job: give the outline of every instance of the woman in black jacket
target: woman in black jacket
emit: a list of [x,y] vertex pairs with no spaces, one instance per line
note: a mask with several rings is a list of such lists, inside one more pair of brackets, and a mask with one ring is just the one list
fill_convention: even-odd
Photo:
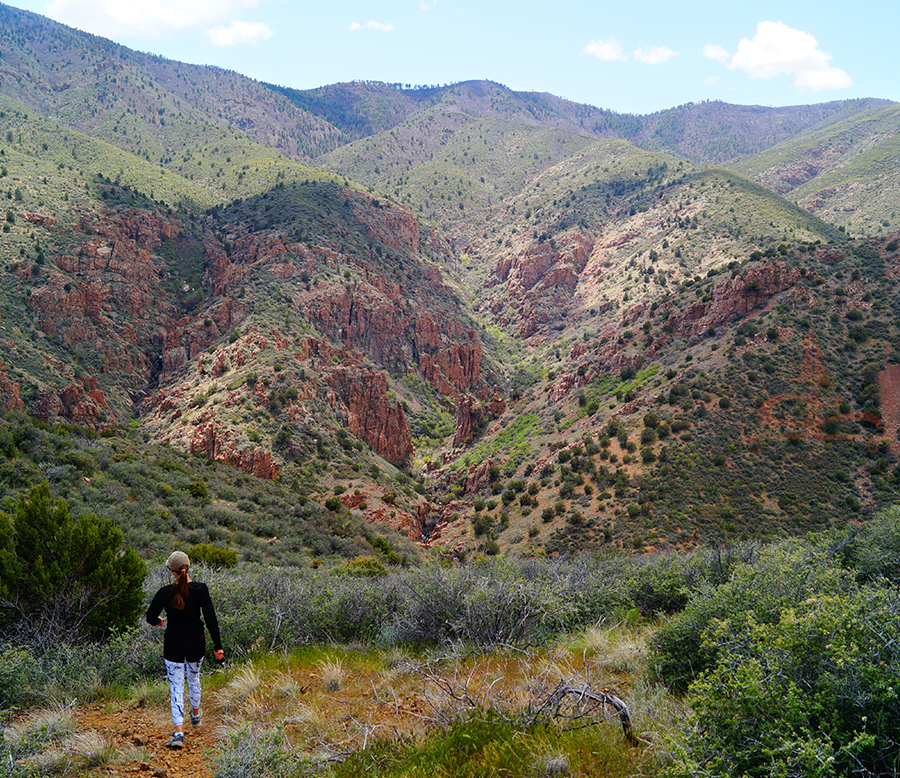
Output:
[[171,709],[174,726],[173,736],[166,744],[169,748],[178,749],[183,747],[184,704],[183,700],[185,669],[187,673],[192,724],[196,727],[200,725],[201,717],[200,703],[201,699],[200,670],[206,647],[204,618],[214,645],[214,656],[220,663],[224,658],[216,615],[206,584],[191,581],[188,572],[190,561],[185,552],[175,551],[168,557],[167,566],[175,578],[174,583],[159,588],[146,613],[146,621],[153,626],[160,626],[165,623],[159,614],[164,610],[168,619],[164,639],[164,659],[171,690]]

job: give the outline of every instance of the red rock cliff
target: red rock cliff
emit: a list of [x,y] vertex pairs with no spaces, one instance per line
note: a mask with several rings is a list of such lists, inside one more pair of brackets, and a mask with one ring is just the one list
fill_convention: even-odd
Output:
[[348,429],[357,437],[367,443],[384,458],[393,463],[398,463],[413,455],[413,448],[404,412],[399,403],[389,397],[386,378],[382,372],[368,368],[338,366],[331,371],[327,380],[345,409]]

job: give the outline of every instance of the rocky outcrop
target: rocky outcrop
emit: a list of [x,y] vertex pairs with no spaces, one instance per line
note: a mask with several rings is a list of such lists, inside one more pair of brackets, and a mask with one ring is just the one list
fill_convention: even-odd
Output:
[[313,295],[305,303],[306,314],[322,331],[348,349],[358,350],[380,365],[391,371],[402,371],[414,365],[436,390],[446,395],[454,396],[476,387],[481,377],[482,352],[475,331],[463,329],[459,321],[451,316],[439,321],[432,313],[417,308],[420,302],[401,298],[399,289],[388,291],[398,296],[361,284]]
[[234,438],[235,433],[213,420],[197,424],[190,441],[190,453],[204,455],[212,459],[230,464],[237,469],[260,478],[269,479],[277,478],[279,470],[277,466],[272,460],[271,452],[250,446],[239,448]]
[[742,274],[719,283],[712,290],[711,298],[708,302],[696,301],[680,312],[674,312],[668,321],[686,335],[698,335],[711,327],[716,327],[733,321],[768,302],[769,299],[796,285],[801,278],[800,269],[787,267],[782,263],[771,263],[750,268]]
[[[167,323],[175,317],[176,308],[162,289],[166,268],[152,253],[165,241],[177,238],[179,231],[177,224],[160,215],[141,211],[83,215],[78,231],[86,235],[74,254],[65,253],[54,257],[47,269],[45,282],[32,288],[26,302],[36,324],[45,334],[72,349],[91,353],[93,367],[99,372],[120,374],[129,390],[150,384],[155,368],[152,352],[162,339]],[[96,391],[96,385],[80,392],[77,387],[47,388],[36,400],[34,411],[51,419],[56,415],[79,424],[95,427],[109,425],[112,408],[92,396]],[[120,414],[127,411],[128,393],[121,393],[117,407]],[[34,217],[31,223],[48,228],[47,220]]]
[[[583,232],[558,238],[558,242],[544,242],[533,245],[518,254],[500,260],[486,283],[487,287],[504,284],[507,299],[516,307],[516,324],[522,338],[529,338],[543,331],[550,321],[566,311],[570,305],[574,291],[594,249],[594,238]],[[507,300],[498,300],[491,309],[499,315],[508,304]]]
[[[282,294],[291,294],[293,304],[319,332],[348,351],[357,351],[391,373],[404,373],[414,366],[439,393],[454,397],[477,386],[481,379],[482,350],[475,330],[462,326],[462,307],[437,266],[423,263],[418,256],[423,249],[422,230],[409,207],[381,202],[362,193],[347,191],[344,196],[360,226],[373,242],[350,251],[344,247],[303,244],[276,230],[229,236],[229,248],[212,239],[206,243],[207,285],[216,297],[229,300],[237,313],[234,291],[252,280],[275,278],[285,282]],[[164,352],[164,372],[179,366],[208,345],[203,338],[192,337],[183,327],[189,326],[197,334],[196,323],[186,322],[177,333],[168,332]],[[428,235],[428,250],[435,250]]]
[[384,458],[393,463],[400,463],[413,455],[413,448],[404,411],[400,404],[388,396],[387,380],[381,371],[359,366],[339,366],[330,371],[327,380],[329,386],[333,389],[345,412],[347,429],[358,438],[368,444]]
[[248,306],[236,300],[225,297],[216,301],[205,310],[203,316],[184,316],[168,322],[162,335],[161,380],[165,380],[190,360],[196,357],[235,325],[244,319],[248,311]]
[[477,342],[466,344],[450,344],[432,354],[420,353],[419,367],[423,376],[438,391],[451,397],[456,396],[462,391],[472,389],[476,386],[479,378],[482,355],[481,349]]
[[24,404],[20,395],[20,386],[17,382],[10,380],[7,374],[5,364],[0,359],[0,410],[5,411],[24,411]]
[[502,415],[506,406],[505,402],[496,392],[491,399],[485,402],[480,402],[469,395],[461,396],[457,409],[453,442],[453,448],[459,448],[465,446],[472,438],[477,437],[490,421]]
[[469,494],[480,492],[487,488],[490,482],[490,469],[493,462],[492,458],[488,458],[473,465],[468,472],[464,488],[464,493]]
[[31,405],[31,412],[39,419],[50,422],[65,420],[86,428],[104,430],[115,426],[115,418],[102,392],[97,388],[96,379],[86,378],[83,383],[75,382],[59,391],[48,388],[40,389]]
[[19,213],[19,215],[22,219],[36,226],[40,226],[49,231],[54,231],[56,222],[54,218],[49,216],[26,212]]
[[357,199],[354,205],[354,215],[364,226],[369,236],[382,244],[402,253],[418,254],[421,247],[420,226],[409,206],[392,203],[387,207],[382,207],[381,202],[374,199]]

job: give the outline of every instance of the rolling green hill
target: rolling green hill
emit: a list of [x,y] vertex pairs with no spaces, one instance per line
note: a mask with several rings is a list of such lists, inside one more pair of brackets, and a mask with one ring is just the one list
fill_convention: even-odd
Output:
[[852,234],[861,236],[890,233],[896,226],[896,204],[898,188],[898,163],[900,159],[900,107],[890,105],[872,109],[774,146],[762,153],[730,162],[729,167],[751,177],[831,222],[846,228]]

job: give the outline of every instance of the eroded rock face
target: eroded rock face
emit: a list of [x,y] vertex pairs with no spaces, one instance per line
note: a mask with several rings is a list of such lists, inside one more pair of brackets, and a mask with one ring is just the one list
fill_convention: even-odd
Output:
[[[414,453],[403,407],[389,396],[387,370],[399,375],[414,369],[443,396],[485,395],[481,374],[482,354],[477,332],[463,324],[462,306],[436,266],[416,259],[423,249],[436,256],[447,250],[432,233],[422,230],[409,208],[379,204],[367,196],[352,192],[347,198],[371,243],[306,244],[274,229],[243,234],[238,224],[226,240],[209,233],[202,244],[192,235],[180,236],[178,223],[163,215],[134,210],[85,215],[74,233],[79,239],[73,251],[51,259],[27,302],[33,318],[44,334],[89,357],[107,397],[91,378],[42,389],[31,409],[45,420],[63,419],[102,430],[138,411],[155,438],[223,462],[262,478],[277,477],[280,454],[291,457],[288,448],[271,453],[272,441],[249,443],[245,428],[234,424],[234,409],[242,402],[269,413],[269,381],[249,387],[217,387],[215,401],[207,404],[206,391],[235,368],[266,372],[280,359],[290,365],[295,379],[306,369],[316,377],[297,379],[292,400],[278,410],[293,429],[322,424],[321,407],[329,408],[327,427],[338,422],[392,463],[402,462]],[[252,328],[227,344],[222,342],[270,292],[311,324],[321,338]],[[170,277],[182,268],[163,246],[168,241],[180,241],[176,247],[192,263],[204,261],[207,268],[202,290]],[[7,407],[22,407],[19,386],[0,373],[0,401]],[[52,222],[35,216],[27,220],[36,226],[53,230]]]
[[387,380],[382,372],[360,366],[339,366],[330,371],[327,381],[345,410],[347,426],[351,433],[368,444],[384,458],[393,463],[399,463],[413,455],[413,448],[403,407],[388,396]]
[[374,362],[394,372],[415,365],[427,381],[442,394],[455,396],[476,386],[480,380],[482,353],[475,331],[464,329],[458,320],[450,317],[440,320],[423,308],[415,296],[405,296],[402,287],[378,289],[366,285],[358,284],[311,296],[304,303],[306,315],[323,332],[349,349],[355,349],[367,355]]
[[710,301],[693,303],[680,313],[673,313],[670,323],[679,328],[684,335],[696,335],[705,331],[711,326],[716,327],[733,321],[766,303],[770,298],[787,290],[796,285],[801,277],[799,268],[789,268],[782,263],[773,263],[751,268],[742,274],[719,283],[713,288]]
[[[358,351],[389,372],[404,372],[413,366],[440,393],[453,397],[475,388],[481,380],[482,349],[476,332],[461,322],[461,309],[451,288],[445,284],[440,270],[415,258],[424,247],[437,254],[444,250],[432,234],[424,234],[409,208],[395,204],[386,207],[359,193],[347,193],[354,216],[378,247],[343,253],[332,246],[316,246],[300,242],[277,231],[236,236],[229,252],[213,240],[205,247],[208,264],[207,285],[217,297],[230,299],[234,321],[246,313],[237,309],[233,292],[253,279],[273,278],[288,282],[293,305],[322,335],[349,351]],[[166,335],[165,370],[176,368],[208,345],[201,337],[187,343],[184,330]],[[334,275],[342,267],[346,269],[339,282]],[[196,321],[183,324],[197,330]],[[405,259],[390,255],[392,249]]]
[[210,420],[197,425],[191,438],[190,445],[190,453],[201,453],[212,459],[228,463],[237,469],[260,478],[269,479],[277,478],[279,469],[272,459],[271,453],[255,446],[238,447],[234,433],[216,421]]
[[[178,226],[162,216],[140,211],[106,214],[101,218],[84,216],[79,230],[89,234],[74,253],[54,257],[54,265],[48,267],[45,283],[33,288],[25,300],[36,324],[47,336],[59,340],[67,347],[91,356],[95,373],[118,373],[126,376],[124,386],[141,387],[149,382],[154,369],[153,360],[148,356],[162,339],[167,325],[175,316],[176,308],[162,289],[166,269],[152,254],[164,241],[178,237]],[[38,416],[51,420],[58,417],[92,428],[101,429],[115,423],[115,415],[124,409],[111,407],[92,379],[85,385],[75,383],[60,390],[44,389],[36,399],[33,410]],[[31,219],[32,223],[49,228],[46,220]]]
[[420,251],[421,245],[420,225],[408,206],[391,203],[390,208],[371,207],[371,202],[358,201],[353,213],[364,225],[370,237],[396,250],[416,254]]
[[15,410],[20,411],[24,411],[24,404],[20,395],[20,385],[16,382],[9,379],[6,369],[6,365],[0,359],[0,410],[5,412]]
[[[543,331],[553,315],[568,308],[577,285],[594,249],[595,239],[588,234],[576,233],[560,238],[558,243],[550,242],[539,243],[514,256],[501,259],[486,283],[488,287],[504,284],[509,299],[516,308],[516,324],[522,337],[529,338]],[[502,313],[498,305],[506,305],[505,301],[498,301],[493,309],[494,314]]]
[[490,421],[501,416],[505,409],[507,403],[496,393],[487,402],[481,402],[469,395],[461,396],[457,409],[453,442],[453,448],[459,448],[467,444],[479,429],[484,427]]

